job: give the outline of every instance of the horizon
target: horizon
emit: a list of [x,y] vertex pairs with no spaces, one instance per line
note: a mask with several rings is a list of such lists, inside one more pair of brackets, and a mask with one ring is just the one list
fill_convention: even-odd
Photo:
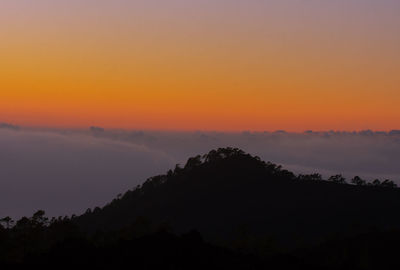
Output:
[[252,133],[281,133],[279,132],[296,134],[309,133],[349,133],[347,134],[356,133],[370,132],[375,133],[393,133],[400,132],[400,128],[382,129],[373,129],[369,128],[361,129],[330,129],[314,130],[310,129],[296,130],[274,129],[269,130],[265,129],[257,129],[253,130],[249,129],[231,129],[233,130],[220,129],[149,129],[137,127],[128,128],[114,127],[107,127],[98,125],[78,126],[51,126],[29,125],[22,125],[15,123],[0,121],[0,128],[7,129],[26,129],[34,131],[36,130],[39,131],[41,130],[46,131],[61,131],[65,130],[76,131],[87,131],[93,128],[98,128],[104,131],[137,131],[150,132],[191,133],[195,132],[218,133],[234,133],[232,134],[249,132]]

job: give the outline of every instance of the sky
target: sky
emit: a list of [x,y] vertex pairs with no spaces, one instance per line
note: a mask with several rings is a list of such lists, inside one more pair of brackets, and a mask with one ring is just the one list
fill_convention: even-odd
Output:
[[160,130],[182,130],[257,131],[282,129],[287,131],[322,130],[389,130],[398,128],[400,120],[400,77],[398,73],[400,69],[400,1],[396,0],[207,0],[198,1],[182,0],[111,1],[101,0],[1,0],[0,5],[0,121],[24,126],[70,128],[85,128],[95,124],[106,128]]

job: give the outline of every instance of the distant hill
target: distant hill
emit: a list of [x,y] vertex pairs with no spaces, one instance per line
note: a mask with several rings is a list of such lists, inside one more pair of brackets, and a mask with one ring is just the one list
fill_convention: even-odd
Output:
[[123,228],[142,218],[152,224],[164,224],[177,233],[184,233],[194,229],[199,231],[206,240],[218,243],[228,243],[230,247],[235,245],[241,247],[263,245],[286,248],[303,247],[316,244],[339,235],[345,237],[373,231],[400,228],[400,216],[396,214],[400,208],[400,190],[394,187],[392,183],[387,181],[367,185],[359,178],[352,179],[355,184],[347,184],[341,176],[335,176],[326,181],[318,174],[308,175],[297,175],[269,162],[265,162],[238,149],[230,148],[220,148],[205,155],[190,158],[184,167],[177,166],[166,174],[150,178],[142,185],[115,199],[104,207],[88,211],[83,215],[73,219],[83,230],[91,232],[102,230],[106,231]]

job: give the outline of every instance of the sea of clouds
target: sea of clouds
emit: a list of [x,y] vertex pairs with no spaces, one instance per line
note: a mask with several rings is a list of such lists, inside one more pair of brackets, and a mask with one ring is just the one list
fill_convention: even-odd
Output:
[[163,173],[177,164],[184,164],[189,157],[206,153],[210,150],[220,147],[238,147],[265,160],[280,164],[296,173],[310,173],[319,172],[325,177],[340,173],[349,178],[358,175],[368,180],[376,178],[384,179],[389,178],[400,185],[400,131],[382,132],[363,131],[359,132],[320,132],[288,133],[283,131],[271,132],[240,132],[236,133],[214,132],[174,132],[107,130],[97,127],[93,127],[87,130],[57,130],[24,128],[0,123],[0,217],[8,215],[15,217],[30,215],[37,209],[43,209],[51,216],[79,214],[90,208],[101,206],[110,201],[119,194],[142,183],[149,177]]

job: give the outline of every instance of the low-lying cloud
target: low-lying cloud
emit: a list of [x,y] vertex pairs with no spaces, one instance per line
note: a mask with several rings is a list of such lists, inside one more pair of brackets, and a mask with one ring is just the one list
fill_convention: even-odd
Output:
[[191,156],[205,153],[214,148],[230,146],[240,148],[265,160],[280,164],[297,173],[307,173],[320,172],[325,176],[340,173],[349,178],[358,175],[368,180],[389,178],[400,184],[400,167],[397,160],[400,155],[400,135],[398,131],[384,132],[313,132],[297,133],[275,132],[250,132],[234,133],[212,132],[172,132],[105,130],[99,127],[92,127],[86,131],[60,130],[31,130],[3,124],[0,128],[0,216],[10,215],[14,216],[29,215],[37,209],[44,209],[51,215],[80,214],[88,207],[101,206],[113,199],[116,195],[143,183],[148,177],[165,172],[178,163],[182,164]]
[[153,174],[162,173],[175,163],[164,153],[131,143],[121,142],[79,134],[62,134],[43,132],[0,130],[0,216],[10,215],[14,216],[29,215],[35,210],[44,209],[51,215],[61,215],[77,213],[81,213],[85,208],[102,205],[120,193],[132,188]]

